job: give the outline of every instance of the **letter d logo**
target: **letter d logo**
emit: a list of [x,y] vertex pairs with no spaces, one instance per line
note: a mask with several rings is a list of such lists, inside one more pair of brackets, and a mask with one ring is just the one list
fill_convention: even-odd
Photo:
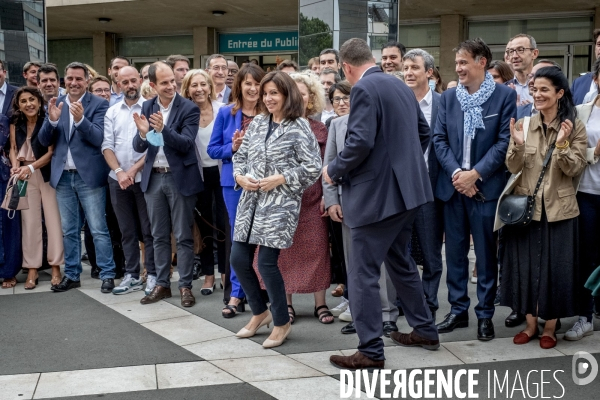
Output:
[[[590,354],[586,352],[580,351],[575,353],[572,360],[572,378],[575,384],[580,386],[587,385],[595,380],[598,374],[598,364],[595,358]],[[589,375],[584,378],[578,377],[584,375],[589,371]],[[578,364],[578,359],[583,359],[587,361],[585,361]]]

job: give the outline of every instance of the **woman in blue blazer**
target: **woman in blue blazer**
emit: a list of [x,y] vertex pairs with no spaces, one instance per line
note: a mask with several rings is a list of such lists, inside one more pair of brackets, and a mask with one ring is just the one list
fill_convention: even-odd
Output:
[[[236,75],[232,88],[232,103],[220,109],[216,118],[212,134],[207,150],[209,156],[213,159],[222,159],[221,184],[229,218],[232,238],[235,222],[237,207],[242,191],[235,191],[234,186],[232,157],[242,143],[243,135],[255,116],[263,110],[263,104],[259,94],[260,82],[266,73],[259,66],[252,64],[246,64]],[[222,315],[226,318],[232,318],[238,313],[238,307],[245,295],[233,269],[230,267],[231,294],[228,304],[223,310]]]

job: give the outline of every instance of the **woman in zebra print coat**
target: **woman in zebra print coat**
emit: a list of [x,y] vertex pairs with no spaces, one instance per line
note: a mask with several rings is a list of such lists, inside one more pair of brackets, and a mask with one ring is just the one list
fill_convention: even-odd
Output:
[[[241,146],[233,157],[233,172],[237,189],[242,188],[243,192],[238,205],[231,256],[231,263],[247,296],[253,315],[252,319],[236,336],[241,337],[252,337],[259,328],[272,322],[275,326],[270,336],[262,345],[267,348],[281,345],[292,329],[289,320],[284,282],[277,264],[280,249],[290,247],[297,226],[303,191],[318,180],[322,162],[319,147],[307,121],[302,118],[304,114],[304,102],[296,84],[285,72],[271,72],[261,82],[260,92],[268,113],[256,116],[246,132]],[[259,244],[258,268],[267,290],[271,304],[272,315],[261,295],[259,282],[252,266],[254,254]]]

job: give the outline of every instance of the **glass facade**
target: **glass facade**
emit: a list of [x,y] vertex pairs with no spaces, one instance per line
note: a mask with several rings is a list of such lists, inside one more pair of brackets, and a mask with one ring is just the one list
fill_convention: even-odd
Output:
[[21,86],[25,84],[25,80],[22,75],[22,69],[24,64],[30,61],[34,61],[42,63],[46,61],[47,50],[46,45],[45,0],[0,0],[0,59],[4,61],[8,74],[8,80],[12,85]]
[[366,40],[374,51],[374,55],[379,59],[381,46],[389,40],[397,40],[398,30],[398,0],[371,1],[363,0],[300,0],[299,29],[299,61],[302,66],[306,66],[309,59],[319,55],[320,51],[326,48],[338,48],[348,39],[357,37]]
[[416,48],[420,48],[425,50],[433,56],[436,62],[436,65],[439,65],[440,46],[440,23],[425,23],[421,24],[413,24],[409,25],[405,24],[400,24],[399,28],[398,41],[404,45],[409,50]]

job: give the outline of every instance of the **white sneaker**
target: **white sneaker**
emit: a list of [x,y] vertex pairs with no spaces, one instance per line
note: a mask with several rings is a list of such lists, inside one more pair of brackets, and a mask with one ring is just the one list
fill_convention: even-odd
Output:
[[336,317],[337,317],[348,309],[349,305],[349,303],[347,299],[343,297],[341,297],[342,301],[339,305],[329,311]]
[[353,319],[352,318],[351,313],[349,305],[348,308],[338,316],[339,320],[347,322],[352,322]]
[[127,273],[124,277],[120,284],[112,289],[112,293],[115,295],[125,294],[140,290],[143,288],[143,283],[142,279],[138,278],[139,279],[133,278],[131,274]]
[[156,276],[150,275],[148,275],[147,278],[146,283],[145,294],[146,296],[150,294],[156,285],[157,280]]
[[567,331],[564,336],[565,340],[573,341],[577,341],[581,339],[585,336],[593,335],[593,324],[590,322],[588,322],[586,317],[579,317],[579,320],[574,324],[572,328]]

